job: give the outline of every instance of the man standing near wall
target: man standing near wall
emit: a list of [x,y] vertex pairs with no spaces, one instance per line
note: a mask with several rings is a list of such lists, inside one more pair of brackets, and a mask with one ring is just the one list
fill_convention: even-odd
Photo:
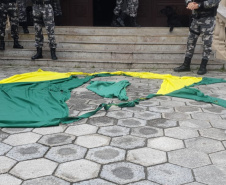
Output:
[[5,50],[5,41],[4,41],[7,18],[7,14],[9,17],[9,18],[11,26],[11,35],[14,40],[14,43],[13,48],[22,49],[23,49],[23,46],[20,45],[18,41],[19,38],[18,33],[18,26],[19,22],[18,15],[18,11],[17,7],[16,0],[0,0],[0,50]]
[[184,63],[180,66],[174,69],[175,72],[179,72],[190,71],[190,68],[191,60],[193,56],[195,48],[199,35],[202,34],[202,38],[204,43],[203,47],[204,49],[201,64],[199,69],[197,73],[199,75],[204,75],[207,71],[206,67],[210,57],[210,55],[212,51],[211,47],[212,47],[213,34],[215,26],[215,17],[217,13],[217,9],[221,0],[186,0],[187,8],[187,9],[192,10],[194,10],[193,19],[193,20],[190,27],[190,33],[188,38],[187,47],[187,51],[186,51]]
[[[42,53],[43,41],[44,43],[44,37],[42,31],[43,21],[46,28],[48,36],[49,44],[51,55],[52,60],[57,60],[56,53],[56,46],[57,46],[55,38],[55,31],[54,12],[50,0],[32,0],[33,2],[33,15],[34,19],[35,37],[35,44],[37,51],[37,52],[32,58],[32,60],[43,58]],[[53,2],[56,0],[52,0]]]
[[19,13],[19,22],[22,27],[25,34],[28,34],[29,33],[27,21],[27,14],[26,10],[27,6],[27,0],[17,0],[17,2]]
[[138,25],[136,21],[137,13],[139,5],[139,0],[116,0],[116,6],[114,10],[114,15],[112,23],[112,26],[122,26],[122,27],[126,26],[125,21],[128,16],[128,26],[135,27],[140,27],[140,25]]

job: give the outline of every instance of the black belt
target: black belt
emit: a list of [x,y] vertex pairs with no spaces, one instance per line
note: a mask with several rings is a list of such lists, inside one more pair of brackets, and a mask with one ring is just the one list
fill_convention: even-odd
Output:
[[51,4],[50,3],[50,1],[35,1],[34,4],[39,5]]

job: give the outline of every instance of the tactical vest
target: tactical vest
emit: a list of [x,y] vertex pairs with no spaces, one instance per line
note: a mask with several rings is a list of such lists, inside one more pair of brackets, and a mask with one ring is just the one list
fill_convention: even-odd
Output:
[[[212,8],[208,8],[200,7],[199,9],[195,10],[195,14],[197,14],[197,16],[204,17],[215,17],[217,13],[217,10],[219,5],[217,6]],[[194,0],[194,2],[198,3],[202,3],[206,0]]]

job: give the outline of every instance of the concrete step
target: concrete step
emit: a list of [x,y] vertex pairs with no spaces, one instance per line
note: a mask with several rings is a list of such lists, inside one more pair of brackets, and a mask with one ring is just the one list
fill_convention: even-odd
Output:
[[[65,42],[78,41],[97,42],[168,42],[166,43],[175,42],[181,42],[186,43],[187,41],[187,35],[178,35],[180,36],[174,35],[165,36],[163,35],[156,36],[144,35],[97,35],[70,35],[60,34],[56,34],[56,41],[59,42]],[[35,35],[31,33],[32,34],[21,34],[19,35],[20,39],[18,40],[30,40],[34,41],[35,39]],[[44,40],[48,41],[48,38],[46,34],[44,34]],[[12,40],[12,39],[9,35],[7,39]]]
[[[67,59],[77,59],[75,58],[86,59],[107,60],[179,60],[183,58],[184,56],[185,51],[183,50],[171,51],[153,51],[153,50],[148,52],[140,51],[116,51],[94,50],[74,50],[58,49],[57,52],[57,56],[62,59],[66,58]],[[0,57],[22,57],[33,56],[36,52],[35,48],[33,49],[16,49],[6,48],[6,50],[0,52]],[[194,54],[194,59],[200,59],[202,56],[202,52],[198,51]],[[49,49],[44,49],[43,51],[43,55],[47,57],[51,56],[50,55]],[[214,54],[211,55],[211,61],[214,57]]]
[[[110,35],[108,36],[115,35],[150,35],[154,36],[163,35],[187,35],[189,31],[189,27],[185,27],[175,28],[172,33],[169,32],[169,28],[167,27],[141,27],[137,28],[129,27],[122,28],[124,27],[86,27],[66,26],[68,27],[62,26],[56,26],[55,31],[56,34],[79,35]],[[29,27],[29,29],[30,33],[34,33],[34,27]],[[21,35],[23,32],[22,27],[19,27],[19,31]],[[46,31],[44,27],[43,28],[43,32],[46,33]]]
[[[128,69],[145,69],[143,70],[150,69],[173,69],[173,68],[178,66],[179,65],[183,62],[183,57],[179,60],[152,60],[154,59],[146,60],[107,60],[85,59],[81,59],[77,58],[71,59],[59,59],[56,61],[52,61],[49,57],[45,57],[45,58],[33,61],[29,58],[25,57],[14,57],[10,56],[12,57],[2,57],[0,61],[0,65],[6,65],[25,66],[29,66],[52,67],[64,67],[66,66],[70,68],[106,68],[104,69],[114,68],[119,70]],[[217,61],[209,61],[208,66],[208,70],[218,70],[223,68],[224,64]],[[198,68],[200,64],[200,60],[192,60],[192,64],[191,67],[192,69],[196,69]]]
[[[125,42],[117,43],[111,42],[113,43],[105,42],[89,42],[79,41],[75,41],[73,42],[59,42],[57,48],[60,49],[81,50],[94,50],[115,51],[140,51],[144,52],[155,51],[184,51],[186,50],[186,43],[160,43],[152,42],[154,43],[148,42],[139,43],[131,42],[127,43]],[[34,48],[34,41],[26,41],[22,40],[24,41],[20,41],[20,44],[23,45],[25,49],[32,48]],[[13,46],[13,41],[6,41],[6,47],[12,48]],[[202,51],[203,49],[201,43],[198,43],[196,47],[196,51]],[[44,45],[44,49],[49,47],[47,41]]]

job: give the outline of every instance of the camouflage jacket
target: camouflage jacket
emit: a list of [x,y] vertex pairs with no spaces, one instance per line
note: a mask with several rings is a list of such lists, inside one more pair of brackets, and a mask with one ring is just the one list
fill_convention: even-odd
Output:
[[191,2],[195,2],[201,5],[200,6],[200,7],[194,11],[194,14],[202,15],[206,15],[215,16],[217,12],[217,9],[221,0],[185,0],[186,5],[187,5]]
[[54,15],[57,16],[63,15],[62,14],[61,5],[60,4],[60,0],[32,0],[32,3],[36,3],[34,2],[39,1],[50,2],[52,6],[54,11]]

